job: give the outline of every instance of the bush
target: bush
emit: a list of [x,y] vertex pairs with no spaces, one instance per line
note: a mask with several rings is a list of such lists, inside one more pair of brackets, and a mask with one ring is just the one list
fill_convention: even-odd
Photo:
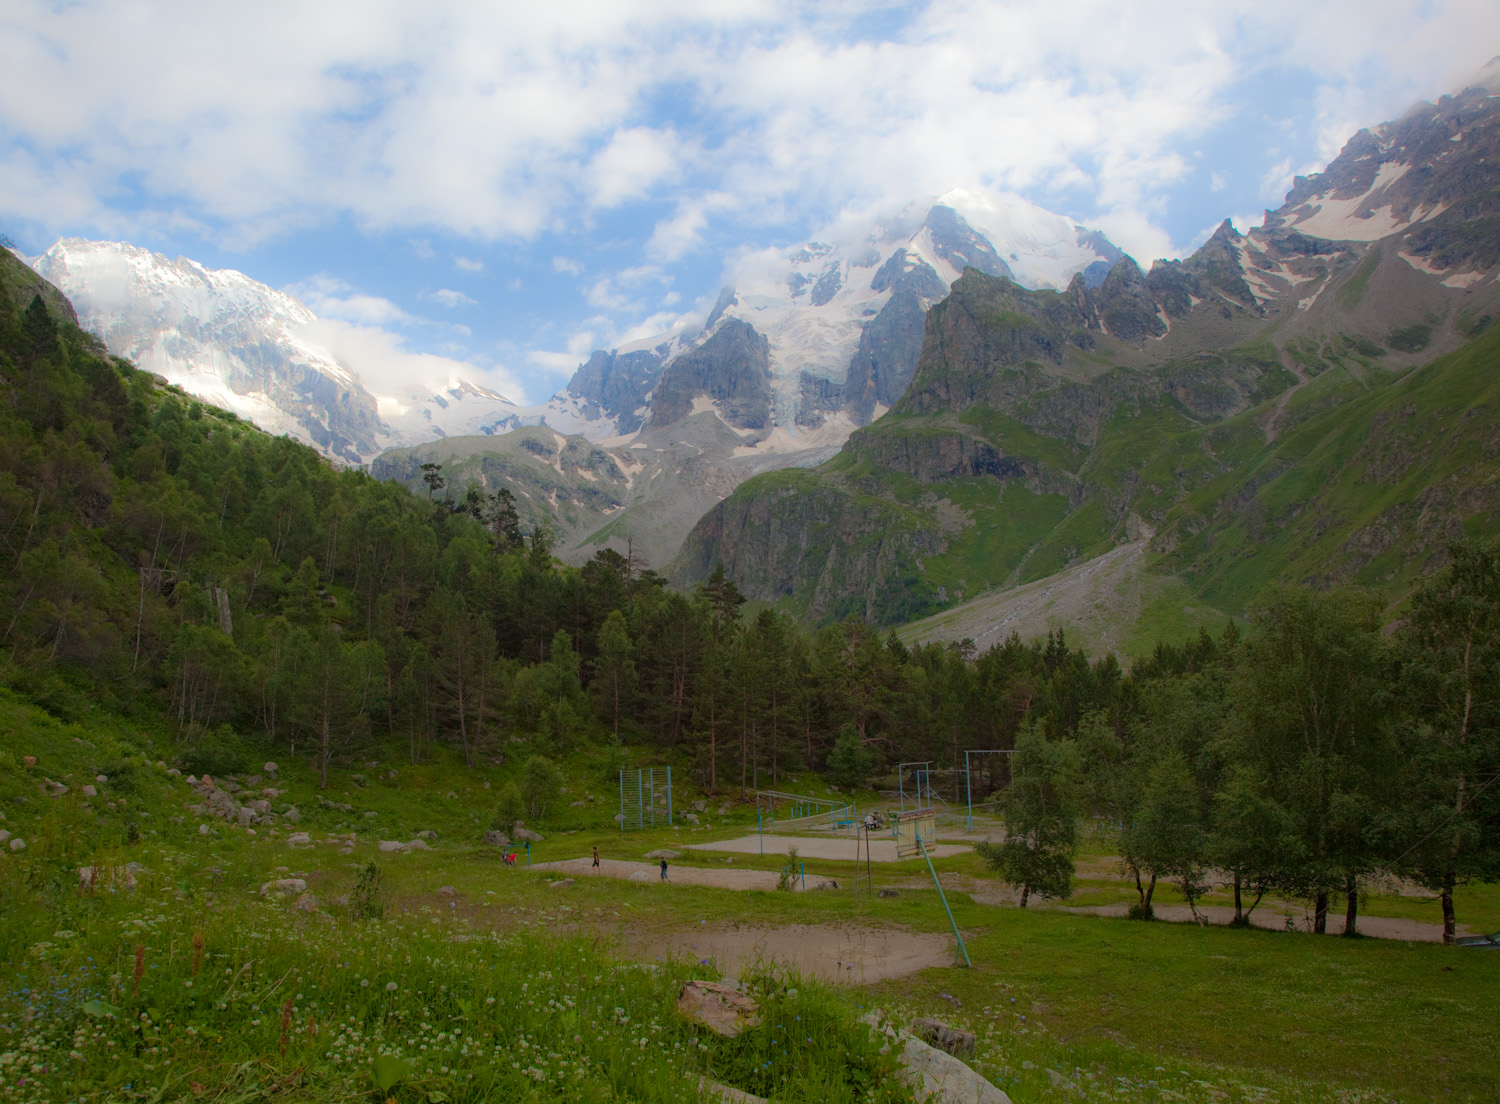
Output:
[[491,826],[507,833],[511,832],[516,821],[523,819],[526,814],[526,806],[520,791],[514,782],[507,782],[500,788],[494,817]]
[[362,920],[381,920],[384,915],[384,897],[381,885],[381,873],[377,865],[372,861],[360,870],[354,888],[349,895],[349,905],[354,918]]
[[252,769],[256,760],[253,749],[226,724],[202,734],[177,758],[180,768],[190,773],[217,776],[239,773]]
[[562,775],[556,766],[544,756],[534,755],[522,766],[520,790],[530,816],[537,820],[545,815],[547,805],[557,797],[562,784]]

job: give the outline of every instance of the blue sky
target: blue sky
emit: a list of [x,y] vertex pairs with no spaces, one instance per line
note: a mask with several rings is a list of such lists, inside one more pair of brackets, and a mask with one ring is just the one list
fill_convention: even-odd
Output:
[[[1067,0],[1039,5],[947,0],[908,4],[750,0],[577,0],[562,6],[476,3],[11,3],[0,12],[0,227],[24,253],[38,253],[61,235],[118,239],[244,273],[302,296],[315,310],[381,337],[367,347],[452,357],[454,372],[535,403],[559,388],[589,350],[700,319],[739,253],[807,238],[834,220],[974,184],[1010,191],[1102,230],[1141,261],[1187,253],[1226,215],[1243,227],[1278,203],[1293,174],[1320,168],[1353,132],[1459,86],[1500,50],[1500,4],[1485,2]],[[398,375],[409,362],[395,354],[360,371]]]

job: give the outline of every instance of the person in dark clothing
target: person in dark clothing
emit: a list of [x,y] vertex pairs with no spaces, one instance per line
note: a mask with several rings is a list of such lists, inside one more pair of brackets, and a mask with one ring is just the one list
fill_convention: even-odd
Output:
[[660,880],[664,882],[669,881],[668,876],[668,861],[663,857],[660,861]]

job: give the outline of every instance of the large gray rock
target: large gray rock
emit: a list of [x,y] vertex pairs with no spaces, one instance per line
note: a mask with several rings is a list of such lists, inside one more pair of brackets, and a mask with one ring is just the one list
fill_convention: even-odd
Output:
[[485,832],[482,838],[482,845],[504,848],[509,846],[510,840],[506,833],[501,831],[492,829]]
[[400,852],[405,850],[405,845],[399,841],[387,841],[379,841],[378,847],[381,852]]
[[899,1059],[903,1067],[903,1078],[915,1090],[920,1098],[929,1098],[942,1104],[1012,1104],[1008,1096],[961,1060],[905,1032],[898,1032],[888,1024],[882,1025],[882,1012],[874,1009],[863,1018],[864,1022],[881,1031],[891,1040],[890,1045],[899,1049]]
[[514,839],[518,841],[534,842],[542,842],[544,837],[535,832],[525,828],[518,822],[514,830]]
[[645,858],[656,860],[666,859],[670,861],[680,857],[680,852],[670,849],[664,849],[652,850],[646,854]]
[[693,980],[685,983],[679,995],[678,1008],[686,1017],[702,1024],[721,1036],[731,1038],[760,1023],[758,1005],[754,1000],[726,984],[702,980]]

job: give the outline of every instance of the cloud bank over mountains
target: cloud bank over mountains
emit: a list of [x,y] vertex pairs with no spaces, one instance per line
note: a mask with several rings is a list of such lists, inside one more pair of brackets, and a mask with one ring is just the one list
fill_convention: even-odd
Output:
[[[610,266],[563,258],[553,276],[574,280],[597,314],[537,340],[556,352],[624,329],[626,304],[671,314],[663,296],[642,305],[628,270],[674,264],[724,244],[798,240],[843,217],[970,185],[1015,192],[1100,230],[1143,261],[1191,249],[1215,220],[1178,212],[1173,196],[1189,186],[1247,213],[1275,201],[1292,174],[1326,161],[1354,129],[1464,81],[1500,44],[1500,7],[1482,0],[1438,0],[1422,5],[1345,0],[1309,5],[1282,0],[1128,3],[1080,0],[1056,6],[939,0],[923,4],[777,3],[766,0],[584,0],[568,5],[195,4],[55,4],[18,0],[0,18],[0,215],[39,238],[64,233],[143,240],[193,238],[244,249],[318,227],[478,242],[452,259],[452,272],[475,279],[486,272],[483,245],[563,233],[631,243]],[[1313,120],[1317,149],[1237,149],[1236,133],[1252,119],[1274,131],[1277,115]],[[448,313],[477,297],[471,286],[414,291]]]

